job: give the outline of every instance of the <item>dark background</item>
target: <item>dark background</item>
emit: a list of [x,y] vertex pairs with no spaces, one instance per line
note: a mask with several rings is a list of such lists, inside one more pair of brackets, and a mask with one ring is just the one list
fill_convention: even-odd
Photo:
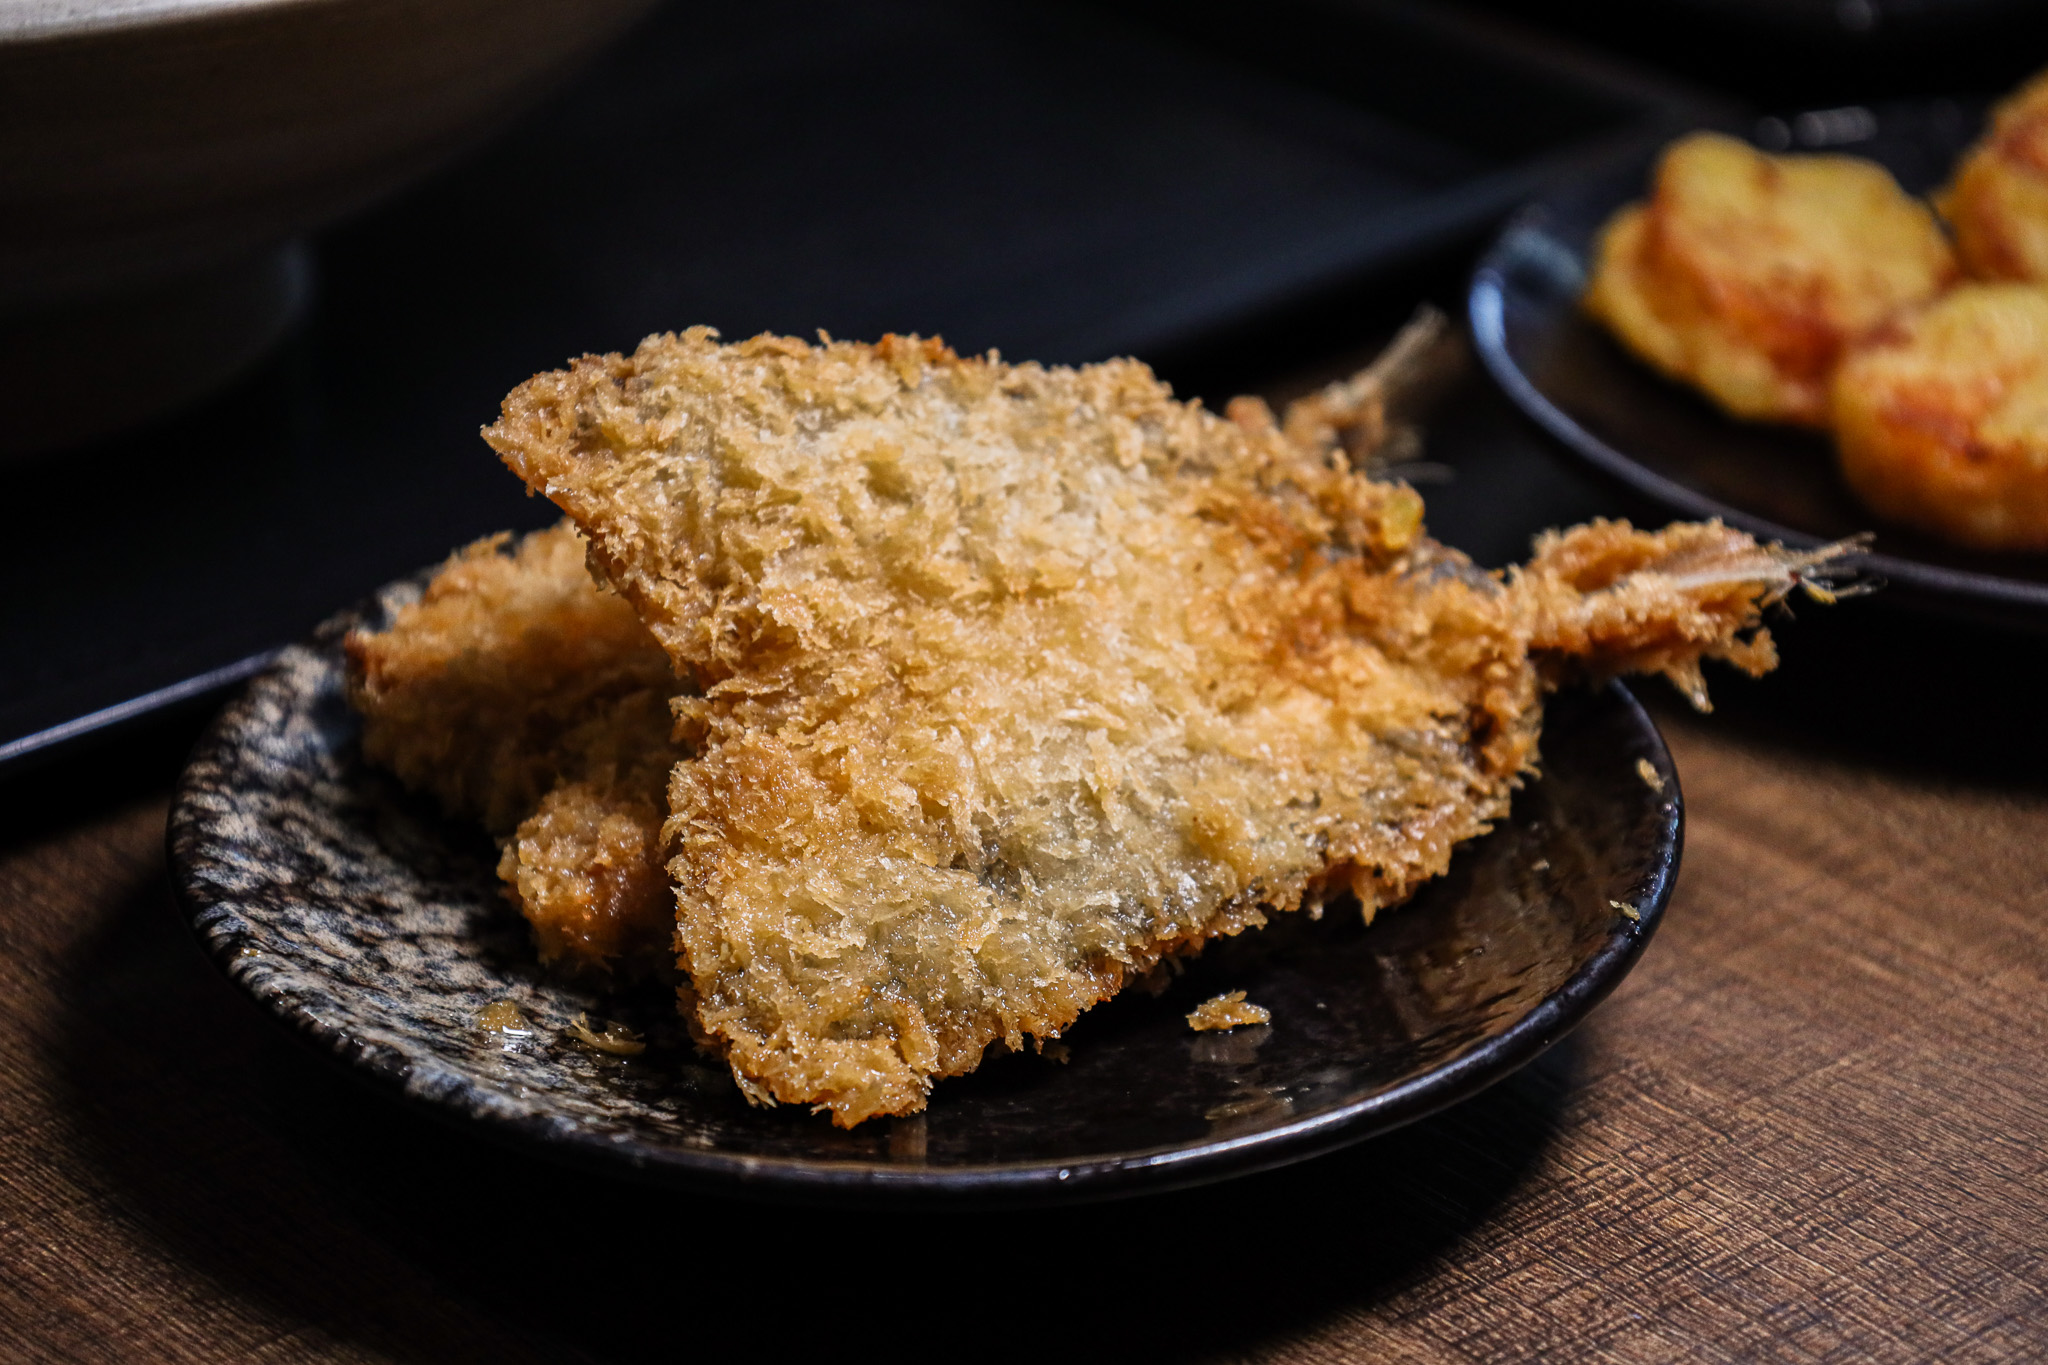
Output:
[[[2048,57],[2048,14],[1991,0],[1629,4],[1590,0],[1502,0],[1487,9],[1360,0],[1256,7],[899,1],[853,6],[777,0],[743,6],[668,5],[567,86],[439,174],[314,241],[318,293],[294,339],[230,390],[148,430],[7,466],[13,516],[0,560],[0,804],[40,808],[52,783],[92,787],[113,774],[169,771],[220,690],[62,744],[43,745],[53,726],[260,656],[345,603],[481,533],[549,521],[475,437],[513,383],[582,351],[627,348],[646,332],[708,322],[734,338],[764,329],[868,338],[890,329],[942,334],[957,347],[1064,363],[1138,353],[1189,396],[1292,390],[1362,362],[1420,299],[1458,312],[1471,259],[1503,217],[1542,185],[1650,147],[1683,125],[1862,99],[2000,91]],[[1427,488],[1435,532],[1494,564],[1514,558],[1539,527],[1628,506],[1577,476],[1475,378],[1445,404],[1430,452],[1458,476]],[[2031,641],[1968,634],[1998,658],[2033,657]]]

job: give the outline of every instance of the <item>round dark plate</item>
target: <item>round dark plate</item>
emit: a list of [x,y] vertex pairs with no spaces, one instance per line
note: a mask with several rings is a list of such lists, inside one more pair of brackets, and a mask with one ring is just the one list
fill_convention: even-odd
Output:
[[[1823,434],[1731,420],[1687,387],[1666,380],[1627,353],[1578,309],[1595,233],[1617,207],[1644,194],[1650,160],[1562,185],[1518,214],[1478,265],[1468,298],[1476,347],[1493,378],[1523,410],[1577,456],[1664,513],[1687,518],[1717,517],[1761,537],[1807,547],[1870,530],[1876,537],[1864,565],[1890,585],[1886,598],[2036,629],[2048,625],[2048,556],[1987,554],[1965,550],[1879,520],[1853,497],[1837,473],[1830,443]],[[1908,189],[1922,193],[1940,184],[1981,121],[1982,109],[1936,100],[1863,112],[1869,136],[1835,147],[1885,163]],[[1768,120],[1766,130],[1789,135],[1801,122]]]
[[[1199,1183],[1301,1159],[1414,1120],[1509,1074],[1558,1040],[1626,973],[1659,921],[1678,866],[1682,804],[1668,754],[1651,720],[1621,686],[1556,699],[1544,734],[1545,776],[1520,794],[1507,821],[1460,853],[1450,873],[1368,929],[1342,905],[1317,923],[1300,914],[1215,946],[1157,999],[1136,990],[1089,1013],[1051,1055],[993,1057],[975,1075],[939,1084],[926,1114],[839,1130],[804,1110],[749,1108],[724,1067],[692,1049],[665,989],[606,996],[541,974],[520,921],[499,896],[488,840],[444,819],[361,758],[356,717],[345,702],[340,638],[365,617],[379,624],[419,590],[414,581],[330,622],[253,681],[202,738],[177,792],[168,833],[174,879],[206,948],[236,984],[309,1041],[405,1099],[537,1152],[668,1182],[790,1199],[1003,1202],[1105,1197]],[[1272,1009],[1270,1026],[1197,1035],[1183,1019],[1196,1002],[1231,988]],[[651,1045],[637,1058],[610,1057],[575,1042],[566,1029],[578,1011],[641,1028]],[[509,998],[535,1025],[523,1039],[479,1030],[479,1012]]]

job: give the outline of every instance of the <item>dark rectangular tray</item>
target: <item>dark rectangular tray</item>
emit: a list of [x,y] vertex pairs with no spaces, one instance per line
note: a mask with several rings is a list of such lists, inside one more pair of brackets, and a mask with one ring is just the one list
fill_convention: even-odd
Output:
[[1257,321],[1474,241],[1548,175],[1629,152],[1695,115],[1686,95],[1436,6],[1372,3],[1291,4],[1227,22],[1215,12],[1133,4],[1061,7],[904,1],[850,6],[794,2],[664,9],[561,95],[455,168],[314,243],[317,299],[295,338],[231,391],[146,432],[5,467],[16,515],[0,550],[0,767],[23,765],[176,703],[200,705],[327,614],[479,534],[550,521],[475,436],[510,386],[581,351],[629,348],[646,332],[708,322],[735,338],[763,329],[869,338],[887,330],[940,332],[958,347],[1054,361],[1180,354],[1255,334]]

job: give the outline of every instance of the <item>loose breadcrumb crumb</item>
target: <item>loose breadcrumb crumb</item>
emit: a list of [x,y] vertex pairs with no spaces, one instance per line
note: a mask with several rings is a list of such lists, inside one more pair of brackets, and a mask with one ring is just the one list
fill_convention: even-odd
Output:
[[1270,1023],[1271,1015],[1269,1009],[1246,1002],[1246,991],[1238,990],[1219,995],[1202,1003],[1186,1016],[1190,1028],[1197,1031],[1221,1030]]
[[646,1045],[637,1032],[620,1024],[608,1022],[601,1031],[593,1030],[585,1013],[578,1013],[568,1026],[567,1031],[575,1040],[597,1050],[618,1056],[633,1056],[644,1052]]
[[1641,917],[1639,910],[1634,906],[1620,900],[1610,900],[1610,906],[1632,921],[1640,921]]
[[475,1020],[476,1027],[482,1031],[523,1036],[533,1033],[533,1027],[529,1019],[513,1001],[506,999],[493,1002],[478,1013]]
[[1664,790],[1664,781],[1647,758],[1639,758],[1636,763],[1636,770],[1641,780],[1654,791],[1661,794]]
[[1205,1120],[1214,1123],[1229,1123],[1245,1120],[1267,1120],[1285,1117],[1293,1111],[1293,1097],[1260,1092],[1246,1094],[1212,1107],[1204,1113]]

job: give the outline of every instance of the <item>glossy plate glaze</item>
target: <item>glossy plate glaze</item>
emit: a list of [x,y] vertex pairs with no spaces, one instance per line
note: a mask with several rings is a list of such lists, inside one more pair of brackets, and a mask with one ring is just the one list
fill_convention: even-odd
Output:
[[[1299,915],[1213,947],[1157,998],[1136,990],[1089,1013],[1048,1053],[992,1057],[975,1075],[939,1084],[926,1114],[842,1130],[803,1110],[749,1108],[723,1066],[692,1048],[666,990],[604,996],[542,975],[519,919],[499,896],[488,840],[447,820],[361,759],[357,720],[345,702],[341,637],[364,619],[378,625],[419,591],[413,580],[288,650],[221,714],[196,750],[173,805],[169,836],[174,878],[205,946],[235,983],[309,1041],[405,1099],[537,1151],[659,1181],[804,1201],[998,1203],[1105,1197],[1199,1183],[1298,1160],[1411,1121],[1496,1081],[1554,1044],[1628,971],[1659,921],[1678,866],[1682,805],[1667,751],[1649,718],[1621,686],[1557,698],[1544,731],[1545,776],[1519,795],[1509,820],[1462,852],[1448,875],[1368,929],[1340,906],[1318,923]],[[1183,1018],[1201,999],[1235,988],[1272,1011],[1271,1025],[1198,1035]],[[595,1052],[568,1031],[580,1012],[640,1029],[649,1047],[634,1058]],[[481,1028],[485,1008],[509,999],[530,1023],[519,1035]]]
[[[1468,305],[1477,349],[1494,379],[1524,411],[1575,455],[1663,513],[1686,518],[1716,517],[1760,536],[1807,547],[1869,530],[1876,536],[1865,566],[1890,585],[1885,599],[2032,628],[2048,627],[2048,556],[1995,555],[1965,550],[1880,520],[1856,501],[1838,475],[1829,441],[1822,434],[1729,419],[1690,389],[1666,380],[1632,357],[1578,309],[1598,228],[1622,204],[1642,196],[1650,167],[1648,160],[1563,185],[1518,214],[1477,267]],[[1872,157],[1887,166],[1910,191],[1925,192],[1940,184],[1981,123],[1981,110],[1945,101],[1830,112],[1835,121],[1765,120],[1763,130],[1784,134],[1806,125],[1818,130],[1844,126],[1865,135],[1827,149]]]

